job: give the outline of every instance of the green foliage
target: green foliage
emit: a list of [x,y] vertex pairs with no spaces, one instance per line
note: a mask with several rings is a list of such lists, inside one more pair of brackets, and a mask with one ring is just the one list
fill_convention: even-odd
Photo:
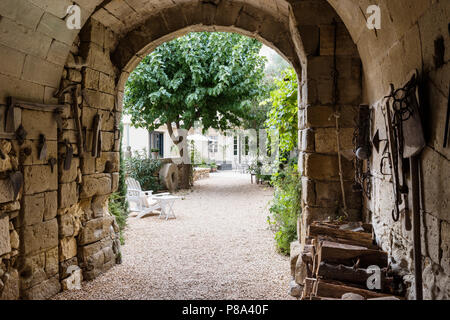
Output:
[[153,130],[164,124],[175,123],[182,128],[189,130],[193,125],[195,121],[201,121],[204,129],[212,128],[225,130],[240,124],[241,120],[246,118],[250,107],[260,95],[262,79],[264,75],[265,58],[259,55],[262,44],[254,39],[232,33],[206,32],[197,33],[193,32],[187,35],[161,45],[141,62],[129,78],[126,86],[124,104],[126,112],[131,115],[133,125]]
[[281,78],[275,80],[276,89],[270,93],[271,98],[264,103],[271,103],[271,107],[268,114],[268,118],[266,122],[266,127],[269,129],[277,129],[279,134],[279,139],[280,153],[282,154],[293,150],[297,147],[298,125],[298,85],[296,73],[292,67],[283,71]]
[[159,181],[159,177],[158,175],[162,165],[162,161],[155,159],[149,159],[146,155],[146,151],[144,150],[141,152],[137,152],[130,158],[125,160],[125,166],[127,174],[131,177],[135,179],[140,183],[141,187],[145,192],[151,190],[155,192],[162,189],[162,187]]
[[[123,159],[122,148],[122,138],[120,144],[120,151],[119,153],[120,157],[119,180],[118,191],[110,196],[109,201],[109,211],[115,218],[119,226],[120,230],[120,240],[122,244],[124,244],[123,231],[126,225],[126,220],[128,216],[128,203],[126,199],[127,187],[125,181],[125,168]],[[123,124],[121,124],[120,127],[121,132],[123,132]]]
[[301,180],[298,173],[298,166],[293,160],[286,167],[272,176],[272,183],[275,189],[274,198],[270,210],[271,216],[267,218],[269,223],[275,232],[275,238],[279,251],[285,254],[290,254],[290,243],[297,239],[297,220],[301,211]]

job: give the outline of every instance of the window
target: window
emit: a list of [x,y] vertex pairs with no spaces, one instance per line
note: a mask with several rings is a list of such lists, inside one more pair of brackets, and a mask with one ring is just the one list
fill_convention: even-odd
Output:
[[164,156],[164,137],[163,133],[158,132],[154,132],[152,135],[152,143],[151,148],[154,149],[158,149],[159,151],[159,155],[162,159]]
[[218,137],[216,136],[209,136],[208,145],[208,149],[210,153],[217,153],[218,151]]
[[238,137],[236,136],[234,136],[234,140],[233,144],[234,148],[234,156],[237,156],[238,154]]
[[244,141],[244,155],[247,156],[249,155],[249,136],[245,136]]

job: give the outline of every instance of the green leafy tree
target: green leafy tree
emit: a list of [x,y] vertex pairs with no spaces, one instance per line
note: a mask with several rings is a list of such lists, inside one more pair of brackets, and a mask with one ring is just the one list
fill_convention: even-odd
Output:
[[297,146],[298,134],[298,85],[296,73],[292,67],[283,71],[281,78],[275,79],[276,89],[270,93],[270,99],[264,103],[271,103],[271,107],[268,113],[268,118],[266,122],[266,127],[269,129],[274,129],[278,130],[279,138],[279,145],[281,154],[294,150]]
[[144,59],[130,76],[126,86],[124,103],[126,112],[131,115],[131,120],[134,126],[154,130],[162,125],[166,125],[174,143],[177,145],[182,141],[173,135],[172,124],[179,128],[188,130],[193,127],[195,121],[201,121],[204,130],[211,128],[226,130],[240,125],[242,120],[248,117],[248,111],[260,95],[261,85],[264,76],[265,58],[259,55],[262,44],[254,39],[231,33],[192,33],[161,45]]

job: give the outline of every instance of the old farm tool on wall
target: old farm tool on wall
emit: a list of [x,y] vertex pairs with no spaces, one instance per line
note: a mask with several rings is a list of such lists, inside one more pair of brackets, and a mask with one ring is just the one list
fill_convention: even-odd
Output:
[[73,148],[71,144],[67,140],[64,140],[65,147],[64,164],[64,170],[66,171],[70,170],[73,157]]
[[94,118],[93,130],[92,147],[91,153],[92,157],[96,158],[100,156],[101,150],[101,135],[102,117],[100,114],[96,114]]
[[445,126],[444,139],[443,147],[445,148],[449,146],[449,139],[450,131],[449,133],[450,127],[450,87],[449,89],[448,104],[447,109],[446,122]]
[[71,106],[77,132],[78,143],[79,155],[82,158],[84,155],[84,145],[80,115],[79,108],[79,97],[81,97],[81,86],[77,86],[73,88],[71,90],[72,103]]
[[18,171],[17,172],[11,173],[9,177],[10,179],[11,184],[13,188],[14,195],[14,199],[17,199],[17,197],[22,187],[24,182],[24,178],[22,172]]
[[394,127],[399,148],[398,151],[401,158],[409,158],[411,186],[413,222],[414,260],[416,299],[421,301],[423,297],[422,280],[421,238],[420,221],[420,184],[419,173],[420,169],[418,159],[419,156],[426,144],[421,120],[418,90],[418,72],[414,71],[411,76],[409,81],[401,88],[396,90],[393,89],[389,98],[392,102],[392,109],[394,117],[392,122]]
[[40,134],[39,145],[39,160],[45,160],[47,157],[47,144],[45,135]]

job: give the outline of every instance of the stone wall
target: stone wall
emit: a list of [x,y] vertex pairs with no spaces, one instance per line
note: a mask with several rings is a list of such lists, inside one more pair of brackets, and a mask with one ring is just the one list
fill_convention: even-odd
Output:
[[[362,101],[361,63],[357,49],[343,23],[331,7],[324,1],[302,1],[291,5],[307,58],[305,77],[301,81],[299,116],[299,140],[300,156],[299,165],[302,176],[302,214],[299,221],[299,239],[303,242],[307,226],[313,221],[347,216],[351,220],[359,220],[361,213],[361,194],[352,191],[355,173],[352,158],[341,157],[347,211],[345,211],[341,187],[337,152],[336,111],[339,115],[339,133],[341,150],[349,154],[353,148],[354,119],[357,114],[357,107]],[[336,65],[338,76],[336,101],[334,101],[334,78],[335,35],[336,33]],[[311,12],[316,13],[319,18],[311,19]]]
[[[449,233],[450,211],[448,201],[449,197],[450,148],[443,148],[444,129],[447,111],[450,78],[449,65],[450,49],[449,27],[450,6],[448,1],[393,1],[383,0],[377,1],[381,9],[382,19],[382,29],[375,32],[364,27],[365,19],[360,11],[369,5],[371,1],[360,1],[360,6],[354,6],[351,1],[331,0],[330,2],[346,24],[358,48],[363,62],[365,95],[364,102],[373,107],[372,134],[379,128],[381,139],[385,137],[384,121],[380,108],[380,100],[389,93],[389,84],[393,83],[396,88],[403,85],[412,69],[418,69],[420,76],[420,94],[427,145],[420,157],[422,196],[421,202],[424,299],[450,299],[450,240]],[[373,149],[373,155],[368,164],[372,175],[372,190],[370,199],[365,199],[364,217],[372,220],[378,241],[382,248],[391,254],[391,265],[413,286],[413,275],[412,232],[405,229],[405,215],[396,223],[390,218],[393,207],[392,186],[388,179],[380,174],[380,154]],[[414,290],[408,290],[409,298],[414,298]],[[441,40],[444,50],[438,49]]]

